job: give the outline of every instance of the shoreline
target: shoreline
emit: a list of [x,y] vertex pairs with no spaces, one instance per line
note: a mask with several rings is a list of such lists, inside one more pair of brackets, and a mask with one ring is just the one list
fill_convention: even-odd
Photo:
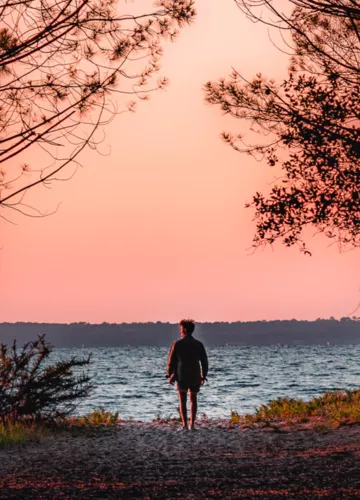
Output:
[[51,433],[39,441],[0,450],[0,499],[75,498],[88,499],[103,498],[217,498],[274,499],[295,498],[299,499],[322,498],[337,500],[341,498],[360,498],[360,424],[317,432],[312,428],[288,427],[284,421],[283,429],[230,426],[228,421],[199,419],[197,431],[179,431],[180,423],[176,421],[162,422],[120,421],[117,425],[92,428],[77,428]]

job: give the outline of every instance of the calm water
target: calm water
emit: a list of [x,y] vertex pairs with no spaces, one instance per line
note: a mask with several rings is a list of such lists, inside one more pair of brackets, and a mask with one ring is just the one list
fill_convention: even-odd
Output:
[[[300,397],[306,400],[326,390],[338,388],[354,388],[360,386],[360,345],[345,346],[308,346],[288,347],[266,346],[257,347],[229,346],[207,347],[209,362],[209,370],[208,383],[202,387],[199,397],[199,415],[203,412],[212,417],[228,417],[231,409],[243,413],[253,412],[255,408],[270,400],[281,396]],[[150,421],[159,414],[176,416],[178,403],[176,389],[168,384],[165,376],[168,347],[141,347],[93,348],[92,364],[90,370],[96,388],[91,396],[79,405],[77,413],[84,414],[100,406],[112,411],[118,410],[121,418],[133,417],[137,420]],[[67,358],[74,355],[80,357],[86,356],[91,350],[85,349],[55,349],[51,360]]]

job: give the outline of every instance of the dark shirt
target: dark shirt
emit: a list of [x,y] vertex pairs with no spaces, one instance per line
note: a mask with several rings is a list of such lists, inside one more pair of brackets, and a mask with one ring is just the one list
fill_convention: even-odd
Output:
[[200,385],[202,377],[206,378],[208,371],[208,361],[206,352],[203,344],[199,341],[195,339],[190,335],[187,335],[173,343],[169,353],[167,365],[167,377],[173,377],[174,380],[191,385]]

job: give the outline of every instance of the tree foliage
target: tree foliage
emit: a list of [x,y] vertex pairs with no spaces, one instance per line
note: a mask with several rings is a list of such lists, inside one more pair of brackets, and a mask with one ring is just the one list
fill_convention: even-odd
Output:
[[[134,109],[134,100],[119,110],[109,97],[114,92],[125,98],[147,99],[149,91],[161,88],[167,83],[165,77],[152,84],[151,79],[159,69],[159,59],[162,53],[161,40],[175,38],[179,28],[192,20],[195,14],[193,0],[159,0],[152,11],[131,14],[129,5],[110,0],[5,0],[0,4],[0,208],[14,209],[35,217],[40,213],[24,202],[24,197],[29,188],[39,184],[47,185],[51,180],[59,179],[59,172],[70,164],[76,168],[79,154],[87,147],[96,149],[103,139],[96,131],[100,125],[107,124],[117,113]],[[124,13],[119,13],[120,6]]]
[[[360,108],[360,6],[353,0],[290,0],[294,7],[290,16],[286,16],[278,9],[273,1],[263,0],[236,0],[239,7],[254,21],[265,22],[280,29],[284,40],[288,40],[287,49],[293,49],[288,76],[281,84],[258,74],[252,81],[248,81],[235,70],[228,78],[205,84],[206,98],[210,104],[220,104],[223,111],[237,118],[249,121],[253,132],[260,134],[263,140],[248,146],[241,135],[223,134],[223,139],[235,149],[265,159],[269,165],[280,170],[280,174],[269,194],[256,193],[248,206],[255,208],[255,217],[257,228],[253,243],[255,247],[280,239],[287,245],[300,244],[303,251],[309,253],[302,239],[302,232],[306,225],[312,225],[341,246],[355,247],[360,245],[360,200],[359,193],[360,171],[360,133],[359,128]],[[271,11],[271,20],[265,20],[256,9],[265,6]]]
[[15,340],[11,347],[4,344],[0,344],[0,419],[10,418],[13,422],[23,418],[52,419],[65,416],[73,412],[79,400],[88,396],[92,388],[90,384],[90,378],[85,372],[75,376],[73,372],[89,365],[91,356],[85,359],[78,359],[74,357],[51,365],[45,362],[52,350],[51,344],[45,341],[45,336],[41,334],[36,341],[29,342],[19,349]]

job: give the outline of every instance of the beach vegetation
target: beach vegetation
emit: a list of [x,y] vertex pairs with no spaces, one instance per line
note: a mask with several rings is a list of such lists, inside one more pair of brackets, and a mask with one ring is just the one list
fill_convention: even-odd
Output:
[[320,433],[327,432],[328,432],[335,427],[329,423],[315,423],[314,428],[315,431]]
[[169,414],[166,416],[162,416],[160,412],[157,415],[153,420],[153,423],[160,423],[158,424],[177,422],[181,422],[180,408],[181,407],[177,406],[177,416],[175,416],[175,417],[170,414]]
[[0,344],[0,421],[6,425],[6,421],[27,423],[33,421],[54,421],[72,414],[81,399],[88,397],[93,387],[90,383],[90,375],[82,370],[90,365],[91,354],[86,358],[81,359],[74,357],[51,364],[48,359],[53,349],[52,345],[45,340],[45,335],[40,335],[37,340],[29,342],[19,348],[15,339],[11,346]]
[[39,441],[48,435],[49,430],[47,429],[45,425],[33,422],[21,422],[4,419],[0,421],[0,449],[17,445],[32,441]]
[[281,423],[291,426],[299,424],[309,424],[313,423],[318,429],[322,426],[329,428],[345,425],[360,423],[360,389],[355,389],[351,390],[336,390],[326,392],[307,401],[295,398],[281,397],[271,401],[263,405],[256,409],[255,414],[250,414],[242,416],[232,410],[231,415],[231,422],[234,424],[247,425],[259,424],[266,425],[272,425],[277,423]]
[[100,407],[96,409],[84,416],[73,416],[69,417],[65,420],[65,424],[70,427],[86,427],[107,426],[111,426],[116,424],[120,422],[119,413],[117,411],[113,413],[109,411],[105,411],[105,409]]
[[0,421],[0,449],[12,446],[23,443],[27,441],[36,441],[40,440],[41,436],[46,432],[44,428],[41,428],[37,425],[33,423],[28,424],[3,420],[4,421]]
[[239,424],[241,421],[241,415],[237,412],[233,410],[231,410],[230,420],[230,424]]
[[93,411],[83,416],[74,416],[66,417],[62,416],[57,419],[49,421],[42,420],[42,421],[31,419],[14,420],[10,417],[6,417],[0,420],[0,449],[30,442],[38,442],[51,435],[68,430],[90,430],[95,428],[112,426],[118,424],[120,420],[118,412],[114,412],[106,411],[102,408],[98,408]]
[[153,423],[162,424],[169,423],[178,422],[182,421],[180,417],[175,417],[170,414],[168,415],[162,415],[159,413],[152,421]]

